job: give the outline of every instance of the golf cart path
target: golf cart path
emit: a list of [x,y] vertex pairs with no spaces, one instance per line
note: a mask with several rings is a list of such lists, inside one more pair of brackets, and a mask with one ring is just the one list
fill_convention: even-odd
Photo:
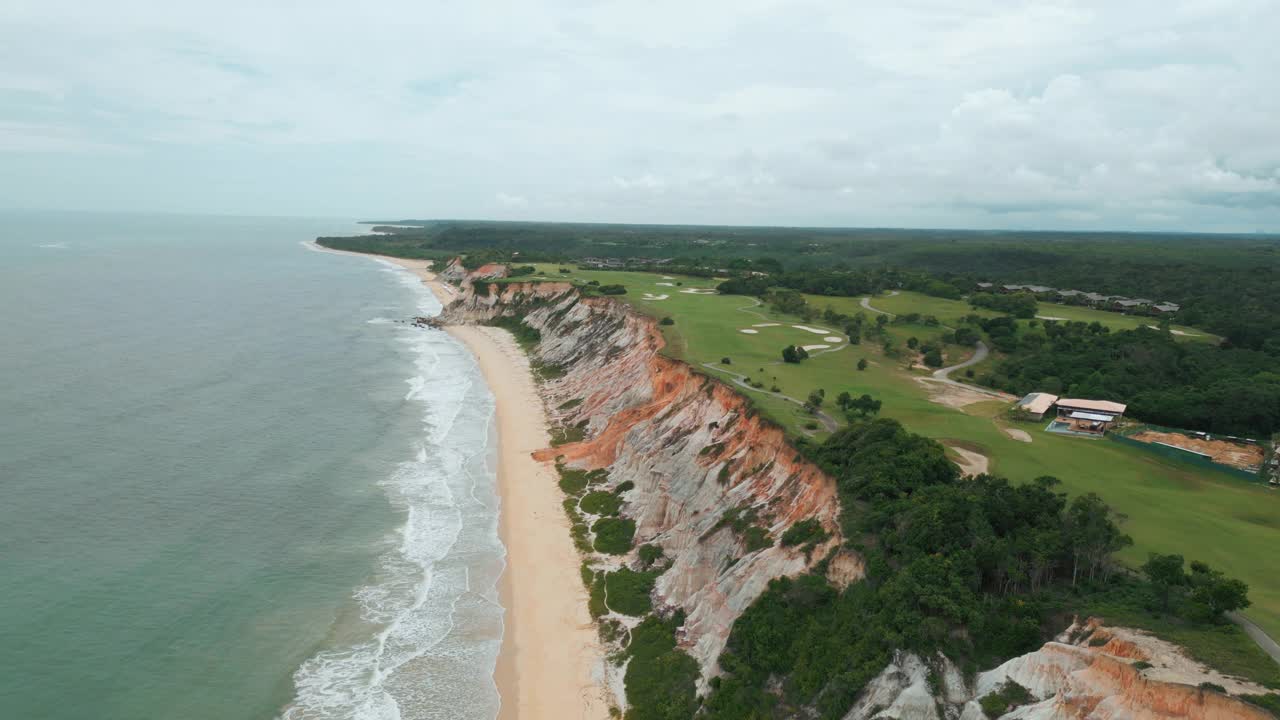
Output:
[[1265,652],[1276,662],[1280,664],[1280,645],[1261,628],[1238,612],[1228,612],[1227,617],[1243,629],[1246,634]]

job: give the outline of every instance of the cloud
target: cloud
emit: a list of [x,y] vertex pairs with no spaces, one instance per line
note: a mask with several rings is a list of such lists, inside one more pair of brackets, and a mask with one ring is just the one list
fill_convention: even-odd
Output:
[[[133,0],[104,5],[58,0],[10,0],[0,11],[0,194],[16,205],[368,216],[517,216],[610,221],[897,225],[1279,230],[1280,94],[1271,91],[1280,63],[1272,43],[1280,28],[1280,6],[1265,0],[950,2],[931,0],[867,3],[759,0],[649,3],[491,0],[447,5],[390,0],[350,13],[348,5],[321,1],[302,8],[238,0],[206,5]],[[129,152],[129,167],[104,164],[106,152]]]

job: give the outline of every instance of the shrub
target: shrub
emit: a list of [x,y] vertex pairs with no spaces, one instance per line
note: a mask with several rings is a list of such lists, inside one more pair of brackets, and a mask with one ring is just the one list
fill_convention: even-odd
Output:
[[635,531],[635,522],[631,519],[607,517],[596,521],[591,528],[595,535],[594,547],[596,551],[608,554],[617,555],[625,554],[631,549]]
[[999,690],[985,696],[980,700],[980,704],[985,714],[990,718],[997,718],[1005,714],[1009,709],[1026,703],[1033,698],[1023,686],[1009,679]]
[[732,360],[728,357],[723,357],[720,362],[724,365],[730,365]]
[[540,331],[528,325],[520,318],[512,316],[499,316],[491,319],[486,324],[507,330],[512,333],[520,347],[527,352],[536,346],[541,340]]
[[599,293],[606,295],[622,295],[627,293],[626,288],[620,284],[611,284],[609,285],[603,285],[599,286]]
[[581,398],[576,398],[565,402],[558,406],[557,410],[569,410],[577,407],[581,405],[584,400]]
[[553,447],[580,441],[585,437],[585,427],[581,426],[557,426],[550,429],[551,443]]
[[805,544],[812,542],[816,544],[827,538],[827,533],[817,518],[809,518],[795,523],[782,534],[781,541],[782,546],[787,547]]
[[743,541],[747,552],[753,552],[765,549],[773,546],[774,542],[765,529],[755,525],[751,525],[742,534]]
[[559,485],[562,491],[568,495],[575,496],[581,494],[587,486],[588,482],[587,473],[581,470],[572,469],[562,466],[556,466],[560,476]]
[[584,512],[602,516],[614,516],[619,512],[622,502],[613,492],[594,491],[585,495],[581,500],[579,507]]
[[1202,690],[1209,690],[1225,694],[1227,693],[1224,687],[1218,684],[1206,681],[1199,684],[1199,688]]
[[697,710],[696,685],[698,674],[698,662],[676,647],[674,633],[684,619],[678,616],[668,621],[650,615],[632,631],[628,654],[631,658],[624,677],[626,695],[631,706],[626,715],[627,720],[685,720],[693,716]]
[[661,318],[660,325],[669,326],[674,325],[674,320],[669,316]]
[[652,565],[664,557],[664,551],[660,546],[652,544],[646,544],[638,547],[638,555],[641,562],[646,568]]
[[608,607],[615,612],[632,616],[642,616],[652,608],[650,594],[659,572],[637,572],[624,567],[620,570],[608,573],[605,578],[606,600]]
[[1133,663],[1132,666],[1135,670],[1141,671],[1153,667],[1153,665],[1146,661],[1139,660]]
[[616,494],[620,494],[628,491],[635,488],[635,484],[633,481],[628,480],[621,483],[612,491]]

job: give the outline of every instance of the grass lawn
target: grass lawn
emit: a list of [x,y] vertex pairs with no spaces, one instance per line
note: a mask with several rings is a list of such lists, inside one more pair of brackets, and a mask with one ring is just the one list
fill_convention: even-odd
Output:
[[[993,317],[1001,314],[990,310],[973,308],[964,300],[951,300],[933,297],[913,292],[901,292],[895,296],[881,295],[871,299],[872,307],[895,314],[917,313],[936,316],[943,324],[954,325],[965,315],[977,314],[983,317]],[[1093,309],[1086,307],[1040,302],[1037,315],[1043,318],[1057,318],[1067,321],[1098,322],[1114,331],[1135,329],[1158,324],[1159,318],[1125,315],[1121,313]],[[1174,336],[1188,341],[1218,342],[1221,338],[1205,331],[1174,324],[1172,329],[1185,334]],[[818,296],[808,296],[815,307],[823,308],[822,301],[831,299]],[[847,299],[856,304],[858,299]]]
[[[728,369],[779,388],[792,397],[805,398],[812,389],[824,388],[828,406],[842,390],[857,396],[866,393],[884,402],[882,414],[900,420],[909,430],[940,440],[957,440],[991,457],[991,472],[1022,482],[1043,475],[1056,476],[1070,495],[1094,491],[1129,518],[1124,528],[1137,542],[1122,557],[1133,566],[1142,563],[1149,552],[1176,552],[1203,561],[1249,583],[1254,604],[1246,613],[1273,636],[1280,638],[1280,574],[1275,554],[1280,545],[1280,494],[1219,472],[1168,459],[1113,441],[1070,437],[1042,432],[1043,423],[1011,423],[1003,419],[1003,402],[971,404],[963,412],[931,401],[917,374],[903,370],[903,361],[885,358],[876,344],[847,345],[815,354],[801,364],[781,363],[781,348],[788,344],[821,344],[823,336],[790,327],[802,321],[773,315],[749,297],[684,294],[681,289],[715,287],[715,279],[679,277],[668,281],[655,273],[578,271],[562,276],[552,264],[539,266],[545,278],[625,284],[629,292],[620,298],[655,318],[671,316],[676,324],[662,327],[669,354],[698,366],[730,357]],[[971,311],[965,303],[909,293],[872,299],[873,306],[892,312],[934,314],[945,324]],[[808,417],[794,406],[763,393],[744,391],[764,412],[794,432],[800,433]],[[820,298],[810,300],[819,311],[827,305],[850,315],[861,309],[856,298]],[[1029,432],[1032,443],[1016,442],[1002,428],[1007,425]],[[1138,320],[1114,313],[1100,313],[1114,325]],[[739,330],[765,321],[781,323],[746,335]],[[855,370],[860,357],[870,361],[866,371]],[[664,300],[644,300],[645,293],[669,296]],[[940,331],[922,326],[910,332]],[[810,326],[831,330],[838,330],[815,322]],[[683,283],[666,287],[658,282]]]

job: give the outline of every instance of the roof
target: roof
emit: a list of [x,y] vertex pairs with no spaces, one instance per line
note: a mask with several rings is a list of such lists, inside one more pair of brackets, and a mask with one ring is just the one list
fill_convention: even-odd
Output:
[[1025,289],[1035,293],[1042,293],[1049,292],[1055,289],[1047,286],[1032,285],[1023,286]]
[[1104,422],[1110,422],[1115,420],[1115,415],[1085,412],[1072,412],[1069,417],[1072,419],[1079,419]]
[[1046,393],[1037,392],[1028,394],[1017,403],[1017,407],[1032,413],[1041,414],[1045,412],[1058,400],[1058,396]]
[[1175,312],[1180,310],[1180,305],[1173,303],[1161,303],[1154,306],[1154,309],[1166,312]]
[[1075,296],[1085,294],[1081,291],[1072,289],[1065,290],[1059,290],[1057,294],[1061,296]]
[[1117,300],[1117,304],[1122,306],[1129,307],[1144,305],[1145,304],[1149,304],[1149,301],[1139,300],[1123,299],[1125,300]]
[[981,287],[987,288],[993,286],[993,283],[987,282],[978,282],[976,286]]
[[1125,412],[1127,405],[1110,401],[1104,401],[1084,399],[1063,398],[1056,401],[1060,408],[1076,409],[1088,411],[1099,411],[1108,413],[1121,414]]
[[1005,289],[1012,290],[1019,290],[1024,288],[1026,286],[1014,284],[1007,284],[1001,286]]

